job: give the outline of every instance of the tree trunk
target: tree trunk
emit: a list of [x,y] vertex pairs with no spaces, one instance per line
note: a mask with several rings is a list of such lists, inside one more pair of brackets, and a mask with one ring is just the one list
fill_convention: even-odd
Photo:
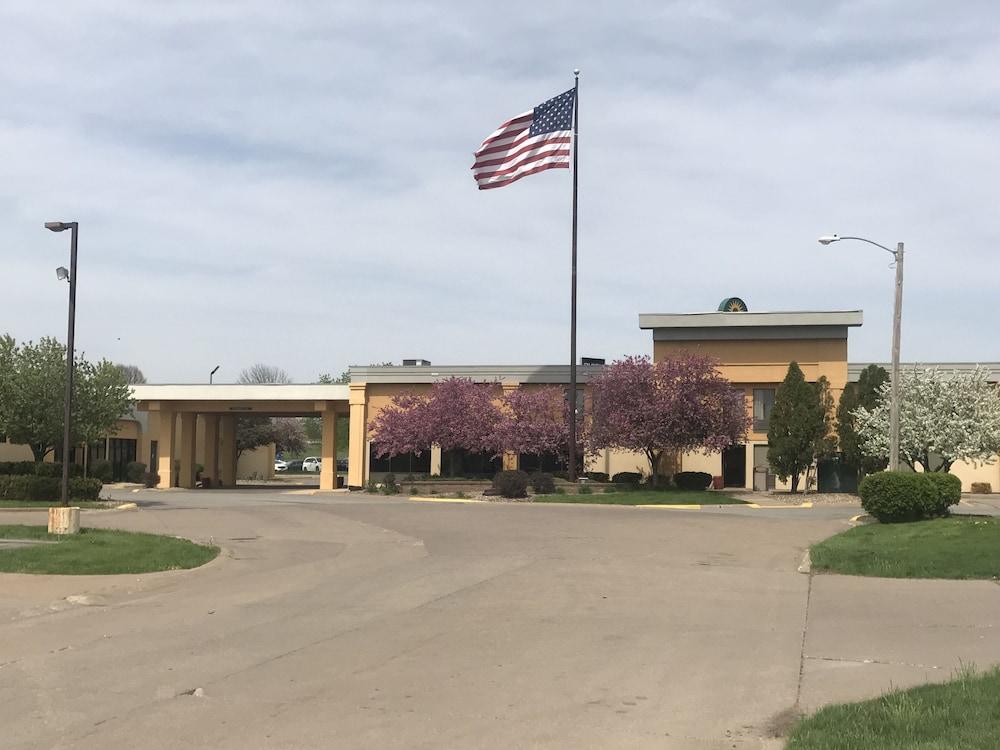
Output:
[[34,461],[38,463],[42,462],[51,449],[50,447],[38,444],[31,444],[30,448],[32,450]]
[[799,479],[799,473],[796,472],[791,475],[791,488],[790,492],[793,494],[797,493],[798,489]]
[[647,449],[646,452],[647,458],[650,462],[651,472],[650,477],[652,486],[655,488],[659,486],[658,466],[661,453],[651,449]]

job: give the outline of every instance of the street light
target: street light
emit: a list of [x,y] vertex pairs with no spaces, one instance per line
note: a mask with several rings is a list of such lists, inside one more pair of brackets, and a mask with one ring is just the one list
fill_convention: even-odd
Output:
[[890,429],[890,445],[889,470],[896,471],[899,467],[900,433],[899,414],[900,409],[899,386],[902,292],[903,286],[904,244],[900,241],[894,250],[871,240],[860,237],[841,237],[834,234],[820,237],[818,241],[824,245],[843,240],[861,241],[878,247],[893,255],[895,260],[895,293],[891,361]]
[[220,365],[217,365],[211,370],[210,375],[210,384],[212,384],[214,374],[220,369]]
[[66,379],[64,403],[64,419],[61,498],[61,505],[67,508],[69,504],[69,462],[71,435],[72,393],[74,360],[75,308],[76,299],[78,222],[45,222],[45,228],[54,232],[60,232],[70,229],[71,233],[70,268],[68,272],[63,266],[56,269],[58,280],[69,280],[68,327],[66,365]]

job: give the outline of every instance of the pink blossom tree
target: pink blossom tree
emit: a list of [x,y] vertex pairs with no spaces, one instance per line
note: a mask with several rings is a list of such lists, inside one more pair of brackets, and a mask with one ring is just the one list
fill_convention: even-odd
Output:
[[494,444],[499,452],[526,453],[551,453],[566,456],[568,441],[568,403],[562,389],[553,385],[539,388],[520,387],[506,392],[502,401],[503,415],[497,424],[494,436]]
[[369,425],[377,455],[381,457],[410,453],[418,454],[436,444],[444,451],[459,448],[474,452],[495,451],[495,432],[502,413],[495,401],[498,389],[494,384],[476,382],[464,378],[452,377],[434,383],[428,394],[403,393],[393,397],[392,402],[378,413]]
[[743,394],[720,375],[713,360],[705,356],[685,354],[653,363],[648,357],[630,357],[614,362],[591,381],[593,404],[589,440],[591,450],[610,448],[642,452],[647,457],[655,483],[661,458],[667,452],[717,451],[743,440],[751,424]]

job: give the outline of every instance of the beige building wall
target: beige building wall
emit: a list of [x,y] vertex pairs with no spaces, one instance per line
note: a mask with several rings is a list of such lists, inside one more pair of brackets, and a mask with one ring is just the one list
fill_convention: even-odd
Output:
[[34,461],[32,450],[28,445],[17,444],[11,443],[8,439],[0,443],[0,462]]
[[991,464],[976,464],[964,462],[954,462],[949,472],[960,478],[964,492],[970,492],[972,482],[985,482],[990,484],[993,492],[1000,492],[1000,463],[995,459]]

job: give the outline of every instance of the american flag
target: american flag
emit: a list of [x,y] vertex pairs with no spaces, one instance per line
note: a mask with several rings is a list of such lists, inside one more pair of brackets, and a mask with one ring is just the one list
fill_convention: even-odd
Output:
[[569,168],[575,91],[571,89],[537,106],[532,110],[508,120],[486,138],[475,154],[476,160],[472,168],[479,190],[501,187],[512,183],[523,177],[552,168]]

